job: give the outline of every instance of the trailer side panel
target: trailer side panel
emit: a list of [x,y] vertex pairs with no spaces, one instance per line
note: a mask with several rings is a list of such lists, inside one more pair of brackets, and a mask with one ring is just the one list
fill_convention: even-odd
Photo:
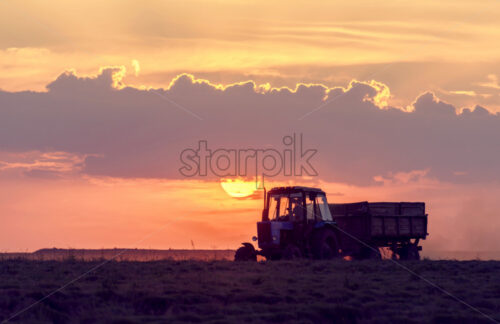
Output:
[[425,213],[425,203],[419,202],[375,202],[373,203],[363,202],[358,203],[338,204],[331,204],[329,205],[332,216],[343,233],[342,241],[348,243],[345,248],[354,249],[354,237],[361,241],[380,246],[386,246],[395,242],[403,242],[413,239],[424,239],[427,235],[427,216]]

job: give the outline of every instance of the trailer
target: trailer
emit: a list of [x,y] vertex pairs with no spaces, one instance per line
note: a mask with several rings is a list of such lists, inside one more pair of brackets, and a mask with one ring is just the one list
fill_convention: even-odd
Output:
[[344,255],[356,258],[377,258],[381,255],[374,250],[386,247],[391,250],[393,258],[418,260],[420,256],[418,252],[422,249],[419,245],[420,240],[425,239],[427,235],[427,215],[425,211],[425,202],[360,202],[358,203],[336,204],[329,204],[330,212],[338,227],[337,237]]

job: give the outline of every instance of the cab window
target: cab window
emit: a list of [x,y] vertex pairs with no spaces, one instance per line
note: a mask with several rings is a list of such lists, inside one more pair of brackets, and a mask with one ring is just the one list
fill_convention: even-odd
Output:
[[309,221],[313,221],[315,220],[314,205],[314,201],[308,194],[306,197],[306,202],[307,220]]
[[290,201],[288,196],[282,195],[271,195],[269,203],[269,211],[270,219],[274,221],[285,221],[289,220],[290,208]]
[[318,220],[328,221],[332,221],[332,217],[329,208],[326,197],[323,195],[317,195],[316,198],[316,203],[318,215]]
[[303,206],[303,198],[301,193],[294,193],[290,195],[290,202],[291,220],[295,222],[301,222],[304,220],[305,210]]

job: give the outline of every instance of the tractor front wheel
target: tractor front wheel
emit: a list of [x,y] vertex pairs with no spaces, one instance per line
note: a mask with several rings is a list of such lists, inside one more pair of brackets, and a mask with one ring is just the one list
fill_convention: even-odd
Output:
[[235,261],[257,261],[257,254],[253,246],[249,243],[243,243],[243,246],[237,249],[235,255]]

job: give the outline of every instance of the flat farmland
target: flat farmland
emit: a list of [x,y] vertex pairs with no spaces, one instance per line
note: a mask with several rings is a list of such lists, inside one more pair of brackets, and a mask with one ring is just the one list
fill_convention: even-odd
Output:
[[[197,322],[220,323],[252,322],[311,323],[493,323],[500,320],[500,261],[423,261],[402,263],[411,273],[389,260],[375,261],[315,261],[309,260],[245,263],[226,261],[180,261],[172,260],[141,262],[135,261],[79,261],[74,259],[63,261],[40,261],[13,259],[0,261],[0,317],[1,321],[40,323],[186,323]],[[430,285],[427,280],[441,288]]]

